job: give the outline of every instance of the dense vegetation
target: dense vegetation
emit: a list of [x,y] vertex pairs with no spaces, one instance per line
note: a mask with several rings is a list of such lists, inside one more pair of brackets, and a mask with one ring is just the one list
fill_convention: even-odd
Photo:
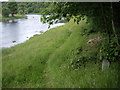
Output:
[[96,3],[91,3],[71,2],[53,2],[55,3],[50,3],[49,7],[44,9],[43,14],[42,12],[43,18],[42,16],[41,20],[44,23],[48,22],[50,25],[57,22],[63,18],[69,21],[72,17],[74,20],[74,22],[78,23],[77,24],[83,19],[87,18],[87,23],[93,22],[93,26],[91,30],[85,30],[88,32],[101,32],[106,35],[106,40],[104,44],[99,47],[103,52],[103,59],[107,59],[111,61],[114,61],[119,60],[120,50],[120,24],[119,26],[120,20],[120,12],[119,14],[120,8],[120,3]]
[[[119,26],[120,20],[120,12],[119,3],[96,3],[66,2],[36,3],[16,3],[10,2],[8,3],[3,3],[3,9],[7,10],[7,9],[11,12],[8,14],[16,14],[37,13],[41,13],[42,15],[41,21],[44,23],[49,23],[50,25],[59,22],[59,20],[67,20],[69,21],[66,25],[55,28],[48,31],[40,35],[34,37],[24,43],[15,46],[11,48],[5,49],[3,51],[3,78],[2,76],[3,83],[3,87],[30,87],[34,88],[39,87],[56,87],[71,88],[69,87],[76,88],[120,88],[120,43],[120,24]],[[103,60],[108,60],[110,63],[110,67],[106,71],[102,71],[101,65]],[[12,13],[12,9],[8,8],[9,4],[16,5],[16,12]],[[93,42],[89,43],[90,39]]]
[[3,21],[1,22],[5,22],[9,20],[18,19],[22,18],[26,18],[28,17],[24,14],[40,14],[40,13],[42,9],[42,8],[46,8],[48,5],[43,2],[40,3],[36,2],[23,2],[25,3],[21,2],[3,2],[2,5],[2,16],[0,16],[0,22]]
[[35,13],[39,13],[41,10],[41,8],[46,8],[48,5],[43,2],[39,3],[40,2],[3,2],[2,5],[2,15],[7,17],[11,14],[13,17],[15,13],[16,14],[22,14]]

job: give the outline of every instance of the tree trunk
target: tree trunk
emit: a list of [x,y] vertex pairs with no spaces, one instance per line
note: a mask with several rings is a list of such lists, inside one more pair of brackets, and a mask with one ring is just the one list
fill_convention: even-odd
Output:
[[13,12],[12,14],[11,14],[13,18],[14,16]]
[[105,17],[103,7],[102,2],[101,5],[101,9],[102,15],[104,22],[104,24],[106,32],[107,32],[107,26]]
[[101,10],[102,14],[101,12],[103,19],[104,27],[105,31],[108,35],[108,40],[107,40],[109,44],[110,40],[110,34],[108,30],[106,17],[105,16],[105,12],[103,7],[103,3],[99,4],[101,5]]
[[119,46],[119,44],[118,37],[116,32],[115,27],[113,16],[113,6],[111,1],[111,11],[112,17],[111,21],[112,25],[112,29],[114,33],[116,41],[117,41],[117,45]]

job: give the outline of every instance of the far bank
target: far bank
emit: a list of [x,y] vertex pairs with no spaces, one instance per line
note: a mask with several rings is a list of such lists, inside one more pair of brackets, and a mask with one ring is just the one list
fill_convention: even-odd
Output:
[[0,22],[6,22],[10,20],[20,19],[23,18],[27,18],[27,16],[25,15],[15,15],[15,16],[3,17],[5,16],[0,16]]

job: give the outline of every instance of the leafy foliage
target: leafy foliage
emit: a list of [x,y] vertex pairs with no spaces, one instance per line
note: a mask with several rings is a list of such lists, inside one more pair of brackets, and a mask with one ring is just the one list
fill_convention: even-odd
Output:
[[[43,2],[17,2],[13,1],[15,2],[3,2],[2,4],[3,16],[8,16],[8,14],[21,14],[34,13],[40,13],[42,10],[42,8],[46,8],[47,6],[48,5]],[[10,10],[9,11],[9,12],[6,11]]]
[[6,17],[8,17],[10,13],[10,10],[7,8],[2,8],[2,15]]
[[[73,2],[52,2],[54,3],[49,3],[49,7],[43,10],[45,11],[42,14],[41,22],[42,20],[44,24],[45,23],[49,23],[50,25],[56,23],[60,21],[58,20],[65,19],[69,21],[72,17],[74,19],[74,23],[75,21],[78,25],[80,22],[80,21],[85,20],[87,17],[87,22],[85,23],[89,24],[89,22],[91,22],[93,23],[93,27],[90,29],[84,29],[82,35],[89,35],[90,33],[97,32],[106,33],[108,39],[107,40],[110,41],[106,43],[106,40],[105,42],[102,47],[103,51],[103,59],[108,59],[112,61],[117,60],[117,58],[120,58],[119,55],[119,48],[118,48],[120,45],[119,43],[120,39],[119,34],[120,36],[120,29],[119,31],[120,26],[118,25],[120,22],[119,23],[120,17],[120,12],[119,14],[120,8],[118,8],[120,5],[120,3],[112,3],[114,2],[108,3],[91,3]],[[109,40],[112,38],[114,38],[114,40]],[[78,61],[75,61],[75,63],[78,63]],[[101,47],[100,45],[99,48]]]
[[17,8],[17,3],[15,2],[9,2],[7,5],[7,6],[10,11],[10,13],[13,17],[15,13],[16,15],[18,11],[17,9],[18,7]]
[[102,52],[102,59],[105,59],[111,61],[119,61],[120,55],[120,48],[117,46],[116,41],[115,39],[111,39],[109,42],[103,41],[101,46]]
[[[2,5],[2,15],[6,17],[8,17],[10,13],[13,17],[15,13],[16,15],[18,11],[17,9],[18,7],[17,8],[17,3],[15,2],[3,2]],[[13,9],[13,7],[14,7],[14,8]]]
[[[79,23],[80,21],[85,19],[86,16],[88,18],[88,22],[86,23],[89,23],[91,19],[94,24],[95,29],[96,27],[96,31],[98,30],[98,32],[102,32],[106,33],[110,35],[111,35],[115,34],[114,35],[118,36],[118,33],[120,33],[120,31],[116,28],[119,28],[119,23],[120,15],[119,13],[120,9],[118,7],[120,6],[119,3],[96,3],[98,2],[94,3],[90,3],[74,2],[52,2],[54,3],[49,3],[49,7],[45,9],[44,10],[42,14],[43,18],[42,16],[41,21],[44,23],[49,23],[51,26],[51,24],[59,22],[59,20],[64,19],[68,20],[69,21],[72,17],[76,23]],[[113,20],[115,25],[113,26],[112,24],[112,20]],[[116,30],[114,31],[112,27],[116,27],[115,28]],[[116,40],[120,40],[119,39],[117,36]],[[97,28],[101,28],[101,29],[97,29]],[[111,9],[112,8],[114,9]]]

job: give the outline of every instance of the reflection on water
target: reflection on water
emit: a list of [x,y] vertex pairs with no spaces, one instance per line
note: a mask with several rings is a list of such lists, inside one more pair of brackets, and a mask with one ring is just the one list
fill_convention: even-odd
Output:
[[[44,23],[40,22],[40,19],[41,15],[27,15],[28,18],[26,19],[24,19],[10,20],[6,22],[0,22],[0,26],[2,29],[0,31],[0,35],[2,32],[2,37],[1,36],[0,39],[2,38],[2,46],[0,44],[0,47],[5,48],[10,47],[23,42],[27,40],[31,37],[36,34],[40,34],[42,31],[42,33],[48,30],[48,24],[42,24]],[[52,26],[51,27],[51,28],[56,27],[62,25],[64,25],[64,23],[59,23],[57,24],[56,24]]]

